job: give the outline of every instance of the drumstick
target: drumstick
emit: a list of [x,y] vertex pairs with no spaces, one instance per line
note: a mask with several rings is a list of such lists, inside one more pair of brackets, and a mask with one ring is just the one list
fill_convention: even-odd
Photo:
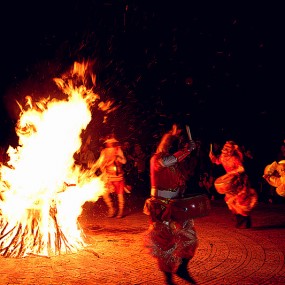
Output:
[[210,152],[212,152],[212,143],[210,143]]
[[189,125],[186,125],[186,129],[189,140],[192,140],[192,137]]

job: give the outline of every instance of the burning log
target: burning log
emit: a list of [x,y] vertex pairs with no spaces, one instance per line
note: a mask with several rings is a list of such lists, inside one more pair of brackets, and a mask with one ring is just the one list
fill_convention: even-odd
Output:
[[[25,214],[27,216],[22,218],[23,222],[19,222],[11,228],[8,221],[2,218],[0,224],[1,231],[0,236],[0,254],[6,257],[24,257],[30,255],[51,256],[70,253],[74,253],[85,247],[85,243],[80,239],[76,241],[67,239],[68,238],[59,225],[56,214],[57,212],[56,207],[51,207],[49,213],[48,221],[49,229],[47,232],[42,226],[44,217],[41,209],[28,209]],[[84,235],[83,230],[81,232],[83,237]],[[78,223],[78,227],[80,230],[80,226]]]

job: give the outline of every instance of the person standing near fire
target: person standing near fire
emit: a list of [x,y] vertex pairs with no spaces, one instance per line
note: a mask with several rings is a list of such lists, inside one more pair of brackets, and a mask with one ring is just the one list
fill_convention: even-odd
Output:
[[224,199],[230,211],[235,215],[236,221],[236,228],[250,228],[252,225],[251,217],[250,215],[252,210],[256,205],[258,201],[258,197],[256,191],[251,186],[243,164],[243,153],[239,146],[233,141],[226,141],[219,155],[215,155],[211,148],[209,154],[211,162],[218,165],[222,165],[226,172],[227,173],[217,178],[214,183],[216,189],[219,194],[223,194],[225,195]]
[[[122,166],[126,163],[126,159],[120,145],[119,141],[114,138],[110,138],[105,141],[103,145],[103,149],[101,150],[99,158],[95,164],[95,168],[100,170],[101,174],[100,174],[106,186],[106,192],[103,196],[103,199],[106,204],[108,208],[108,217],[112,217],[123,218],[124,214],[125,199],[124,194],[125,183],[124,178],[124,172]],[[118,211],[116,211],[114,206],[114,202],[112,197],[114,193],[117,197],[118,207]]]
[[186,145],[180,148],[182,131],[175,123],[170,132],[164,134],[154,154],[150,160],[151,197],[145,201],[143,212],[150,217],[150,223],[149,228],[145,236],[145,247],[153,257],[157,259],[159,270],[163,272],[165,279],[167,285],[174,285],[173,274],[175,274],[181,278],[191,283],[195,283],[195,281],[188,272],[187,266],[194,255],[198,246],[198,240],[194,226],[194,220],[189,217],[185,218],[181,217],[176,219],[170,214],[173,210],[170,205],[172,201],[183,197],[186,189],[186,178],[182,173],[180,168],[183,161],[195,148],[195,142],[192,140]]

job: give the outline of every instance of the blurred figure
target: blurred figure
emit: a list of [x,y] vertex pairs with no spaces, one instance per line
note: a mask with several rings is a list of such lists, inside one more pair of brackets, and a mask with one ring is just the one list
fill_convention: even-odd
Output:
[[188,272],[187,266],[195,254],[198,244],[198,240],[194,226],[194,219],[190,216],[184,216],[182,212],[175,212],[172,202],[177,202],[181,201],[186,189],[186,185],[185,176],[183,176],[180,168],[185,158],[190,155],[195,148],[195,142],[193,141],[182,147],[180,146],[181,138],[181,130],[174,124],[172,130],[164,134],[155,152],[150,161],[151,197],[146,200],[144,208],[144,213],[150,216],[150,225],[146,237],[145,244],[146,248],[150,250],[151,255],[157,259],[159,269],[164,273],[166,284],[173,284],[173,274],[175,273],[180,277],[188,282],[195,283],[195,281]]
[[91,138],[91,136],[89,135],[86,141],[82,146],[77,154],[75,154],[75,158],[76,164],[79,164],[82,168],[83,169],[91,169],[91,168],[95,161],[95,156],[93,152],[90,148]]
[[[114,138],[110,138],[105,141],[99,157],[95,165],[95,168],[99,168],[102,176],[103,181],[105,181],[107,190],[103,197],[103,199],[108,207],[108,217],[114,217],[117,213],[117,219],[118,218],[122,218],[124,215],[124,208],[125,202],[124,191],[125,185],[124,176],[124,172],[122,166],[126,163],[126,159],[120,145],[119,141]],[[116,214],[111,194],[113,193],[117,196],[118,202],[118,210]]]
[[132,156],[134,160],[135,177],[134,182],[134,191],[136,191],[139,196],[143,196],[144,197],[148,194],[146,190],[149,184],[148,182],[147,184],[147,175],[146,170],[147,154],[143,151],[142,147],[139,143],[135,143],[134,148],[132,155]]
[[277,163],[276,161],[275,161],[269,165],[265,166],[264,173],[263,177],[269,184],[270,185],[275,188],[277,194],[282,197],[285,197],[285,160],[282,160]]
[[241,146],[241,151],[243,152],[244,160],[244,167],[247,174],[251,182],[251,184],[254,189],[258,189],[259,185],[260,177],[260,173],[258,169],[259,168],[259,164],[256,160],[255,158],[255,154],[252,149],[249,148],[244,145]]
[[285,143],[284,140],[280,146],[279,153],[278,151],[277,157],[277,161],[285,160]]
[[5,164],[7,160],[7,157],[6,148],[2,146],[0,146],[0,163]]
[[208,199],[214,200],[215,198],[215,194],[213,190],[214,186],[214,179],[212,175],[207,172],[203,172],[200,176],[200,178],[198,184],[200,189],[199,193],[200,192],[207,195],[210,198]]
[[131,145],[129,141],[125,141],[122,145],[122,148],[121,146],[124,155],[126,159],[126,163],[123,166],[124,176],[125,182],[126,184],[125,189],[127,193],[131,193],[134,185],[135,183],[136,176],[135,173],[135,165],[134,167],[135,162],[133,157],[132,154],[132,149]]
[[284,198],[282,187],[283,182],[285,178],[283,177],[282,168],[283,163],[285,160],[285,145],[284,141],[282,141],[279,147],[278,151],[276,155],[276,160],[269,165],[265,166],[264,173],[263,177],[266,184],[263,188],[266,189],[262,192],[264,192],[265,200],[267,197],[267,202],[274,204],[283,203],[284,201],[283,196]]
[[235,215],[236,219],[236,227],[239,228],[246,227],[244,228],[249,228],[252,226],[250,213],[257,203],[258,199],[256,191],[252,188],[251,188],[249,180],[244,168],[243,163],[243,154],[241,150],[237,144],[233,141],[227,141],[224,145],[221,152],[219,156],[214,155],[213,151],[210,149],[209,156],[211,161],[216,164],[220,164],[224,167],[226,174],[216,179],[214,183],[217,192],[221,194],[225,194],[225,200],[230,211]]
[[209,166],[209,160],[207,154],[206,150],[205,152],[203,141],[199,139],[195,140],[196,147],[194,151],[192,152],[191,156],[187,157],[186,162],[188,166],[187,167],[187,177],[188,175],[187,183],[188,187],[192,192],[195,188],[200,194],[201,188],[199,184],[201,176],[203,173],[208,172]]
[[145,152],[142,149],[141,145],[138,143],[137,142],[134,146],[134,150],[132,156],[134,160],[134,167],[136,168],[137,176],[138,180],[142,180],[143,181],[145,179],[146,163],[147,156]]
[[[213,183],[212,192],[213,194],[212,199],[215,200],[219,200],[223,198],[223,195],[217,192],[217,191],[214,185],[214,181],[219,177],[225,174],[225,171],[222,165],[220,164],[210,163],[209,172],[212,177],[213,177]],[[212,151],[215,156],[219,156],[221,154],[222,146],[219,142],[215,141],[212,141],[214,142],[210,144],[210,151]]]

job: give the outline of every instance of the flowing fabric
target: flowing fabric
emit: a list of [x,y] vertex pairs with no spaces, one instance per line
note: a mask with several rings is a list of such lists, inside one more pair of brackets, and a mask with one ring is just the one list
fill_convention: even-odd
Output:
[[193,219],[183,219],[175,220],[171,218],[167,221],[163,220],[169,216],[170,211],[167,203],[163,200],[150,198],[145,202],[144,213],[150,216],[150,225],[145,237],[145,246],[149,251],[150,254],[157,259],[160,270],[166,272],[175,272],[181,263],[182,258],[192,259],[198,246],[198,239],[197,237]]

